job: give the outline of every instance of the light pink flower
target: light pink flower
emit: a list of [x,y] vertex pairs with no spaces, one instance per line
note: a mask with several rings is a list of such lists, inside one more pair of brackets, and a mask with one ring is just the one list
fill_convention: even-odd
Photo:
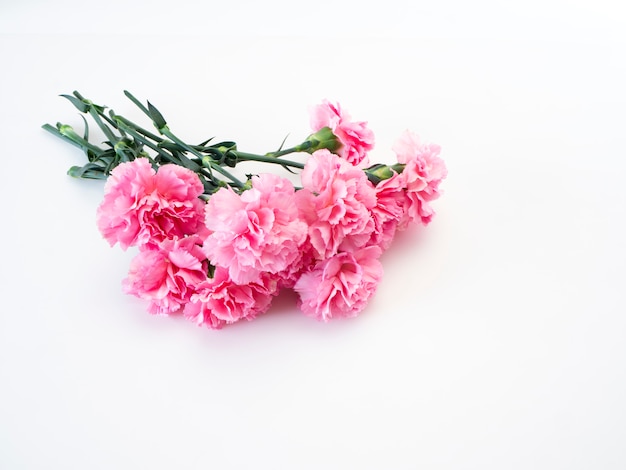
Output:
[[156,245],[167,238],[179,237],[194,234],[202,227],[204,204],[198,197],[203,191],[203,185],[195,173],[178,165],[170,164],[161,166],[157,173],[153,170],[148,159],[140,158],[133,161],[122,163],[113,170],[106,182],[104,198],[97,211],[97,225],[103,236],[112,246],[118,241],[123,250],[131,246]]
[[375,189],[368,181],[365,173],[324,148],[313,153],[306,163],[301,175],[303,189],[296,194],[296,201],[303,217],[309,225],[309,234],[310,242],[318,259],[323,259],[335,254],[340,250],[353,250],[366,244],[375,228],[370,212],[376,203]]
[[299,248],[305,242],[307,234],[307,225],[300,217],[294,201],[295,190],[290,181],[272,174],[263,174],[252,178],[252,188],[239,195],[229,188],[223,188],[212,195],[206,207],[206,225],[211,233],[204,242],[204,251],[213,265],[227,268],[231,279],[236,283],[243,284],[253,281],[263,272],[278,273],[287,269],[301,257]]
[[367,245],[379,245],[384,251],[390,246],[399,224],[404,215],[404,207],[406,199],[405,182],[401,174],[395,174],[391,177],[380,182],[375,186],[376,198],[376,204],[371,211],[375,228]]
[[352,121],[349,115],[346,111],[342,110],[339,104],[333,104],[326,100],[311,109],[310,122],[312,129],[316,132],[325,127],[329,127],[343,145],[335,152],[354,166],[362,163],[367,165],[367,152],[371,150],[374,146],[374,134],[367,126],[367,122],[360,122]]
[[434,214],[429,202],[438,198],[440,194],[438,188],[440,183],[447,175],[447,170],[444,161],[439,157],[440,149],[438,145],[421,143],[417,135],[406,130],[394,145],[393,149],[397,155],[398,162],[406,165],[402,174],[405,184],[406,191],[405,212],[405,219],[402,223],[403,227],[407,222],[419,221],[426,225],[430,222]]
[[270,274],[278,283],[279,289],[286,288],[291,290],[302,273],[310,268],[316,261],[313,249],[307,237],[307,241],[299,247],[300,254],[296,261],[287,267],[286,269],[275,274]]
[[213,277],[202,284],[199,288],[197,293],[192,296],[190,302],[185,305],[184,316],[198,325],[204,325],[213,329],[218,329],[226,324],[230,324],[243,319],[251,320],[268,309],[272,299],[278,292],[278,282],[276,278],[270,275],[264,274],[254,281],[244,284],[237,284],[229,277],[228,270],[217,266]]
[[306,315],[328,322],[332,318],[356,316],[366,305],[368,301],[375,292],[376,288],[382,277],[382,266],[378,259],[382,250],[376,246],[371,246],[351,253],[342,252],[320,262],[310,271],[303,274],[297,282],[294,289],[300,296],[299,306]]
[[199,244],[201,241],[196,235],[181,239],[170,239],[162,241],[156,248],[147,248],[140,252],[131,262],[128,278],[123,281],[123,285],[125,292],[150,301],[148,311],[153,314],[169,314],[177,311],[187,302],[200,284],[207,280],[207,274],[208,264]]

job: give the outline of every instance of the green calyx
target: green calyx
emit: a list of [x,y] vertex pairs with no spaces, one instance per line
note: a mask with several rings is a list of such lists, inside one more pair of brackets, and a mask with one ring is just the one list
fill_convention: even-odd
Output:
[[389,179],[398,174],[402,173],[405,167],[405,164],[396,163],[398,164],[390,165],[376,164],[364,170],[367,177],[372,184],[376,185],[382,181]]
[[338,138],[329,127],[325,127],[310,136],[298,147],[302,147],[300,151],[304,151],[311,153],[321,149],[326,149],[334,153],[341,148],[342,145]]

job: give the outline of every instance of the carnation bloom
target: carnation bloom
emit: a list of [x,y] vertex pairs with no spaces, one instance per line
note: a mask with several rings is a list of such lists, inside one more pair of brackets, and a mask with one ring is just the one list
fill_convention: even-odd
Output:
[[351,121],[349,114],[341,109],[339,104],[333,104],[326,100],[311,109],[310,120],[312,129],[316,132],[325,127],[329,127],[343,145],[335,152],[354,166],[362,163],[367,165],[367,152],[374,147],[374,134],[367,126],[367,122],[361,122]]
[[296,201],[303,217],[309,225],[309,238],[316,257],[321,260],[335,254],[340,250],[352,250],[366,244],[375,226],[369,211],[376,205],[375,191],[362,170],[355,167],[327,150],[323,149],[313,153],[306,163],[301,175],[303,189],[296,194]]
[[233,323],[242,319],[252,320],[259,314],[264,312],[269,308],[272,299],[278,292],[278,281],[272,275],[262,275],[255,281],[245,284],[236,284],[229,276],[228,269],[217,267],[213,278],[209,279],[200,286],[197,293],[191,296],[190,302],[185,305],[184,316],[198,325],[204,325],[213,329],[218,329],[227,324]]
[[440,149],[438,145],[421,143],[417,135],[406,130],[394,145],[393,149],[397,155],[398,162],[406,165],[401,175],[406,188],[405,211],[405,217],[401,224],[405,226],[408,222],[419,221],[426,225],[431,221],[434,211],[430,206],[429,202],[438,198],[440,194],[438,188],[439,184],[447,176],[447,170],[443,160],[439,157]]
[[148,312],[155,314],[168,314],[176,311],[191,298],[197,287],[207,279],[207,272],[208,264],[199,244],[201,241],[196,235],[180,239],[169,239],[162,241],[156,248],[147,248],[140,252],[131,262],[128,278],[123,281],[124,290],[128,293],[140,298],[150,301]]
[[180,237],[196,233],[202,227],[204,203],[197,197],[203,193],[203,185],[195,173],[179,165],[170,164],[161,166],[156,173],[147,158],[139,158],[132,161],[120,164],[112,171],[106,182],[104,198],[97,211],[97,225],[103,236],[113,246],[117,241],[124,250],[131,246],[156,245],[167,238]]
[[372,208],[371,212],[375,227],[368,244],[378,245],[384,250],[390,246],[399,224],[404,215],[404,206],[406,198],[405,185],[404,179],[401,174],[394,174],[392,177],[381,181],[375,186],[376,200],[376,205]]
[[306,239],[307,233],[307,224],[299,218],[298,209],[294,202],[295,191],[291,182],[274,174],[263,174],[252,178],[252,188],[239,195],[229,188],[223,188],[212,195],[206,207],[206,225],[210,233],[204,243],[204,251],[213,265],[227,268],[231,279],[236,283],[243,284],[256,280],[262,272],[275,274],[285,270],[298,261],[301,255],[299,249]]
[[300,296],[299,306],[306,315],[328,322],[332,318],[356,316],[366,305],[368,301],[375,292],[376,288],[382,277],[382,266],[378,259],[381,253],[381,249],[375,245],[352,252],[342,252],[320,262],[310,271],[303,274],[296,283],[294,289]]

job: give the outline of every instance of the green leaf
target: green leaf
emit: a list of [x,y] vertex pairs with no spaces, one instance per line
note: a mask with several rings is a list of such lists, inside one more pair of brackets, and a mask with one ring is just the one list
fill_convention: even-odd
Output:
[[83,139],[86,141],[88,141],[89,137],[89,130],[88,123],[84,116],[81,115],[80,117],[81,117],[84,123],[84,132]]
[[225,141],[212,145],[211,147],[216,149],[223,153],[224,153],[235,150],[233,151],[237,151],[237,146],[235,142],[231,141]]
[[149,115],[153,121],[158,130],[165,128],[167,123],[161,113],[148,101],[148,109]]
[[201,166],[190,160],[185,154],[181,152],[178,156],[182,164],[182,166],[195,172],[198,172],[201,167]]
[[289,136],[289,134],[287,134],[281,143],[277,151],[278,152],[280,152],[283,148],[286,141]]
[[93,119],[107,137],[113,146],[119,139],[113,132],[102,120],[96,109],[92,107],[89,111],[89,113]]
[[295,174],[293,175],[298,174],[292,170],[292,169],[285,165],[281,165],[282,167],[290,173]]
[[198,147],[205,147],[208,143],[214,139],[214,137],[212,137],[208,139],[199,144]]
[[108,116],[104,114],[102,116],[110,125],[118,130],[122,136],[122,137],[126,137],[124,130],[120,129],[117,122],[115,120],[116,116],[115,112],[111,109],[110,109],[108,114],[110,115]]
[[80,99],[79,99],[74,96],[62,94],[60,96],[65,98],[69,100],[78,110],[84,113],[86,113],[88,110],[90,106],[86,103]]
[[135,97],[129,91],[125,90],[124,89],[124,93],[127,98],[128,98],[138,107],[147,115],[150,116],[148,109]]

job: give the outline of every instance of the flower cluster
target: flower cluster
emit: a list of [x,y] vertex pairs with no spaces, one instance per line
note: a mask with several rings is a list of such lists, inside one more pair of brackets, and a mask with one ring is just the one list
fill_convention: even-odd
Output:
[[[240,152],[232,141],[213,145],[189,146],[172,134],[161,115],[150,103],[147,108],[126,93],[151,118],[163,139],[110,112],[104,124],[104,109],[76,94],[68,97],[79,110],[101,117],[96,121],[107,130],[113,152],[93,146],[65,125],[43,126],[84,149],[91,160],[86,166],[69,170],[74,176],[106,178],[104,198],[97,211],[97,227],[108,242],[124,250],[134,246],[139,250],[123,283],[124,291],[147,301],[150,314],[181,313],[196,324],[216,329],[243,319],[249,320],[266,311],[281,288],[293,289],[299,296],[299,306],[304,314],[322,321],[358,315],[374,294],[383,274],[379,257],[390,245],[396,232],[412,223],[429,224],[434,214],[431,204],[439,195],[439,184],[447,175],[436,145],[422,143],[416,135],[406,130],[393,147],[397,160],[395,164],[366,166],[375,138],[367,123],[354,121],[339,105],[325,101],[311,109],[312,134],[299,146],[262,155]],[[300,169],[301,186],[295,187],[290,180],[269,172],[251,175],[242,183],[225,169],[242,161],[261,161]],[[286,154],[306,152],[309,156],[304,164],[283,159]],[[158,152],[152,158],[145,150],[146,146]]]

